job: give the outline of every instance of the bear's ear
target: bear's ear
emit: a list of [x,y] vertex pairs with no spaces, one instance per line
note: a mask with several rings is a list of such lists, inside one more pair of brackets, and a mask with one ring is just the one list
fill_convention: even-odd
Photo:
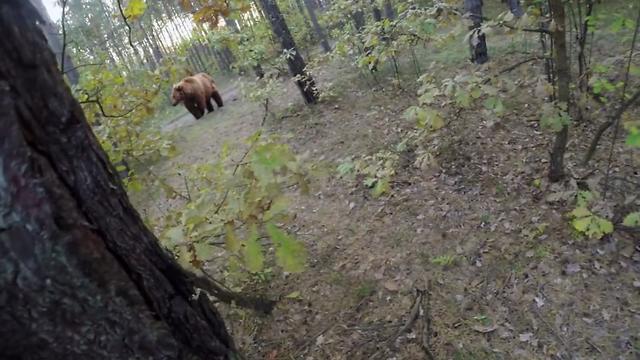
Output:
[[178,91],[182,91],[183,90],[183,86],[179,84],[175,85],[174,84],[174,89]]

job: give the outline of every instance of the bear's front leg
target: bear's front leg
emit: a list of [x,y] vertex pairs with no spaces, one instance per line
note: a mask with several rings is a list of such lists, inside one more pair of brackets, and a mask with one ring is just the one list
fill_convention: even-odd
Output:
[[209,112],[213,112],[214,111],[214,107],[212,103],[211,99],[207,99],[206,102],[207,111]]
[[190,113],[197,119],[199,119],[204,115],[204,111],[203,108],[199,108],[197,104],[194,102],[185,102],[185,106]]

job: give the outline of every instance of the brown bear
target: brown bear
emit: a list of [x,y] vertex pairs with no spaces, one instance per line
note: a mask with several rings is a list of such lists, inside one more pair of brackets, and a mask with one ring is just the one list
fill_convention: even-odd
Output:
[[215,111],[210,99],[213,99],[219,107],[223,107],[223,102],[220,94],[211,76],[205,73],[200,73],[186,77],[172,87],[172,105],[175,106],[182,101],[188,110],[196,119],[200,119],[205,113],[205,107],[208,112]]

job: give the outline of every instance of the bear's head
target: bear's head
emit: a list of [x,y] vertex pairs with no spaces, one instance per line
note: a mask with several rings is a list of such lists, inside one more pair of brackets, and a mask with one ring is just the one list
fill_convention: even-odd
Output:
[[181,82],[173,86],[172,91],[171,100],[172,106],[176,106],[179,103],[183,101],[185,96],[184,87]]

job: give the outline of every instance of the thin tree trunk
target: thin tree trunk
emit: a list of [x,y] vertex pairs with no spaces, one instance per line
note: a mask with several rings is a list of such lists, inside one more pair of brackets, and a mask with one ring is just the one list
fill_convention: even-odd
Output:
[[354,24],[355,29],[357,33],[360,33],[365,25],[365,20],[363,11],[361,9],[357,9],[352,15],[352,17]]
[[298,49],[287,25],[275,0],[258,0],[271,26],[273,32],[280,42],[283,50],[293,52],[287,58],[289,69],[291,73],[296,79],[295,81],[304,99],[307,104],[316,103],[318,99],[317,90],[314,79],[306,71],[306,65]]
[[149,34],[142,25],[143,24],[139,23],[139,26],[141,30],[148,47],[149,47],[154,59],[157,64],[161,63],[163,57],[158,44],[154,41],[153,37],[150,37]]
[[304,7],[302,4],[302,0],[295,0],[296,6],[296,7],[298,11],[302,17],[305,25],[308,28],[313,28],[311,23],[305,12]]
[[372,15],[375,22],[378,22],[382,20],[382,14],[381,10],[377,7],[374,1],[372,1]]
[[[567,113],[571,114],[570,89],[571,76],[567,50],[566,35],[566,21],[564,4],[562,0],[550,0],[549,4],[552,17],[556,26],[552,32],[552,36],[554,52],[555,68],[557,83],[557,103],[567,105]],[[560,181],[564,176],[564,157],[568,140],[568,125],[564,125],[556,135],[550,158],[549,181],[553,182]]]
[[56,61],[34,22],[24,19],[33,19],[36,14],[30,3],[19,0],[6,0],[0,3],[0,33],[4,34],[0,47],[0,82],[7,85],[0,88],[0,127],[5,135],[0,143],[0,258],[2,298],[0,352],[6,359],[227,359],[237,356],[233,343],[218,312],[205,297],[194,298],[193,280],[160,245],[131,204],[113,168],[92,132],[79,105],[73,98],[55,66]]
[[328,53],[332,50],[328,42],[325,32],[319,23],[315,12],[315,8],[312,2],[314,0],[304,0],[305,5],[309,14],[314,31],[316,35],[320,41],[322,47],[325,53]]
[[391,4],[391,0],[384,0],[383,6],[384,6],[385,19],[386,18],[390,20],[396,19],[395,18],[395,12],[392,2]]
[[[593,10],[594,4],[593,0],[586,0],[586,9],[582,25],[580,23],[580,32],[578,36],[578,62],[579,70],[578,74],[579,78],[579,87],[581,91],[586,92],[588,88],[589,77],[587,71],[588,66],[587,62],[586,51],[587,39],[589,31],[589,24],[592,20],[591,17]],[[577,5],[581,7],[581,4]]]
[[37,10],[42,20],[41,27],[49,45],[56,56],[58,64],[65,64],[59,68],[64,68],[65,75],[66,75],[72,85],[77,85],[79,80],[79,74],[71,58],[66,51],[64,55],[64,59],[61,59],[63,46],[67,46],[61,40],[58,34],[59,32],[58,26],[52,21],[48,13],[41,0],[31,0],[32,3]]

